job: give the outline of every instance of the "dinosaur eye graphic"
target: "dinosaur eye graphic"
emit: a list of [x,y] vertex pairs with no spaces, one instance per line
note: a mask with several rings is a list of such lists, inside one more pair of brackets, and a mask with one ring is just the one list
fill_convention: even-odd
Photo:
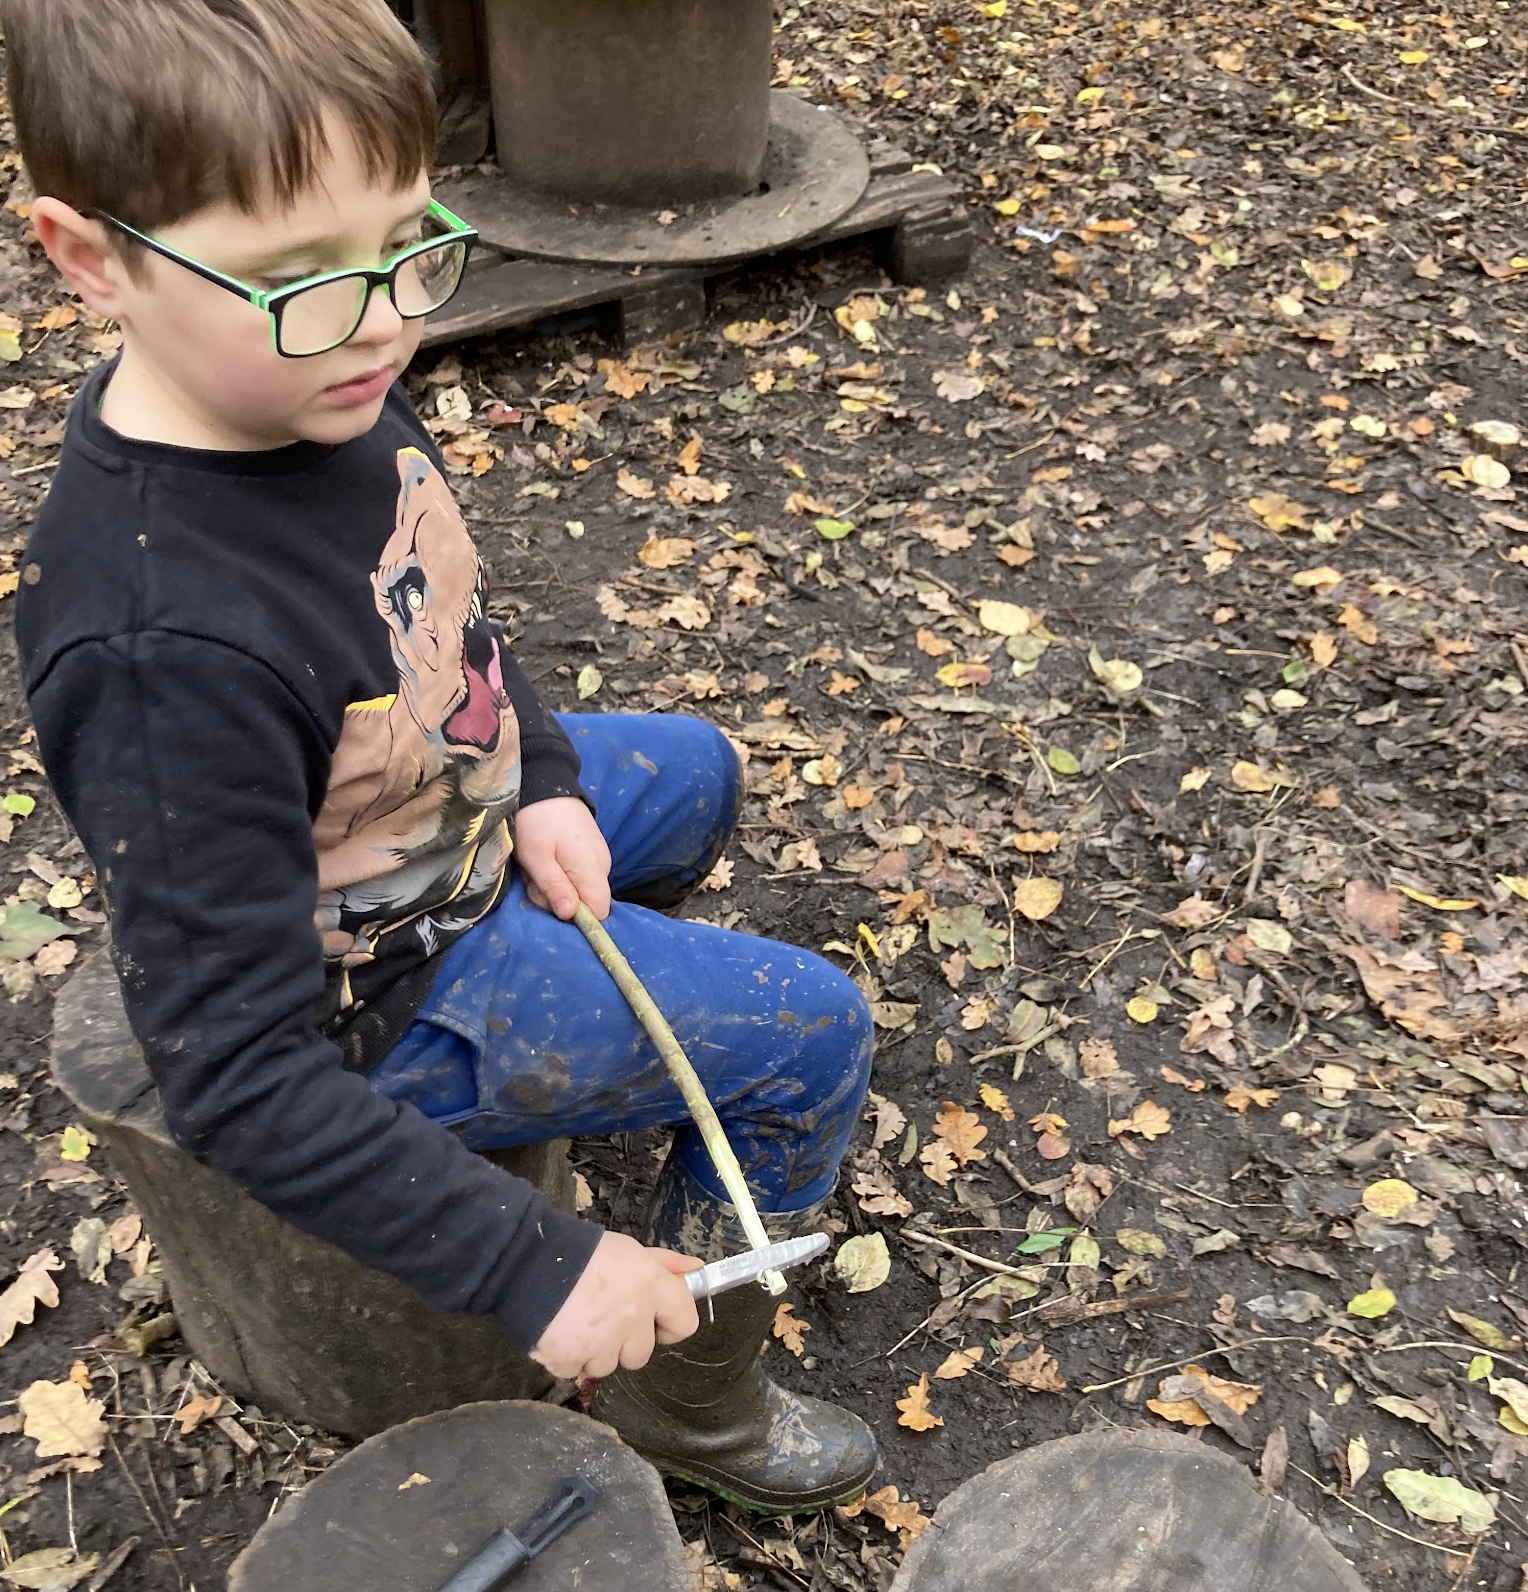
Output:
[[422,612],[425,606],[425,578],[422,570],[416,567],[403,571],[388,589],[387,600],[393,614],[405,631],[409,630],[417,616]]

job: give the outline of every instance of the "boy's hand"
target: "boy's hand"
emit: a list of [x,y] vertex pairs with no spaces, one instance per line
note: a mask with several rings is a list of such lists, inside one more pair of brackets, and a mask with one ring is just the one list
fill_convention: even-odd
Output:
[[553,797],[533,804],[518,811],[514,826],[517,860],[525,877],[530,900],[565,921],[572,919],[581,898],[602,921],[609,914],[611,898],[608,876],[611,863],[610,851],[587,804],[575,797]]
[[678,1275],[701,1267],[701,1261],[659,1248],[647,1248],[628,1236],[606,1231],[576,1285],[529,1355],[559,1378],[604,1378],[620,1367],[635,1370],[646,1364],[657,1343],[675,1343],[691,1335],[699,1326],[696,1304]]

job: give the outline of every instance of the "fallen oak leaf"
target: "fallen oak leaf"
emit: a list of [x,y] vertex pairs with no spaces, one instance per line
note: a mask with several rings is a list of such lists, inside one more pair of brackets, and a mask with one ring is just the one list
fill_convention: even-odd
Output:
[[1009,1384],[1033,1393],[1065,1392],[1066,1384],[1057,1359],[1041,1344],[1025,1359],[1007,1363],[1007,1375]]
[[84,1391],[73,1381],[54,1383],[40,1380],[34,1382],[18,1396],[17,1405],[24,1418],[22,1432],[37,1443],[37,1456],[96,1456],[104,1449],[107,1435],[103,1401],[86,1398]]
[[1171,1131],[1170,1111],[1147,1099],[1138,1104],[1128,1118],[1110,1120],[1108,1130],[1111,1137],[1118,1137],[1125,1133],[1137,1133],[1151,1142]]
[[985,1346],[980,1345],[953,1351],[940,1365],[933,1374],[936,1379],[952,1380],[965,1377],[981,1360],[985,1353]]
[[773,1336],[781,1341],[785,1348],[799,1359],[804,1353],[804,1335],[812,1329],[811,1324],[795,1317],[791,1303],[783,1302],[778,1306],[771,1328]]
[[216,1416],[223,1406],[223,1399],[220,1394],[209,1398],[199,1395],[191,1399],[175,1412],[174,1418],[182,1436],[190,1435],[204,1422]]
[[988,1153],[975,1147],[989,1134],[975,1114],[951,1101],[944,1101],[931,1130],[935,1139],[943,1143],[961,1167],[975,1160],[985,1159]]
[[56,1283],[48,1273],[64,1269],[64,1263],[52,1249],[42,1248],[22,1262],[15,1279],[0,1295],[0,1347],[10,1341],[18,1325],[29,1324],[33,1321],[37,1304],[51,1309],[57,1306],[60,1298]]
[[917,1383],[909,1386],[905,1397],[894,1402],[900,1412],[897,1424],[916,1432],[926,1431],[944,1425],[943,1419],[933,1414],[928,1406],[929,1382],[927,1374],[922,1374]]

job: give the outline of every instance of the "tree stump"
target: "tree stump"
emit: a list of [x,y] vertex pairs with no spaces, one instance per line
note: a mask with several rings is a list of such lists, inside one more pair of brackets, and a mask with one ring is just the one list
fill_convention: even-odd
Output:
[[[56,1082],[85,1118],[139,1209],[162,1258],[177,1323],[188,1344],[218,1383],[239,1399],[345,1436],[366,1437],[407,1419],[476,1400],[541,1398],[554,1384],[548,1372],[514,1350],[493,1318],[442,1314],[431,1309],[405,1284],[284,1223],[222,1173],[187,1156],[170,1138],[153,1081],[130,1030],[110,957],[99,953],[70,980],[56,1000],[52,1062]],[[534,1181],[561,1209],[573,1211],[572,1176],[565,1140],[494,1155],[506,1169]]]
[[659,1474],[605,1426],[575,1412],[541,1403],[477,1403],[411,1421],[364,1442],[275,1513],[229,1570],[228,1592],[292,1592],[303,1587],[329,1592],[436,1592],[502,1527],[518,1532],[546,1501],[562,1478],[581,1473],[599,1492],[589,1517],[573,1525],[513,1578],[514,1592],[633,1592],[691,1592],[692,1582]]
[[1106,1430],[1050,1441],[994,1465],[961,1486],[939,1505],[933,1522],[911,1546],[891,1592],[1149,1592],[1365,1592],[1355,1572],[1292,1504],[1261,1494],[1244,1466],[1193,1439],[1159,1432]]

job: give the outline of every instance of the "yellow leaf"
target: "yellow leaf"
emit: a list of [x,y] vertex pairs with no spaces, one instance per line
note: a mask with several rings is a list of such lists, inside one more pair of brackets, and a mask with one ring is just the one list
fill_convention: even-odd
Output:
[[804,1334],[812,1329],[810,1324],[797,1318],[793,1313],[793,1306],[788,1302],[782,1302],[777,1308],[772,1327],[773,1336],[780,1340],[791,1354],[799,1358],[804,1354]]
[[992,669],[984,663],[968,662],[953,662],[943,666],[936,671],[936,677],[940,683],[952,689],[984,685],[990,683],[992,676]]
[[1329,566],[1321,566],[1300,571],[1291,577],[1291,583],[1301,588],[1323,593],[1340,584],[1344,577],[1340,572]]
[[928,1407],[929,1381],[927,1374],[922,1374],[917,1384],[908,1386],[906,1397],[896,1401],[896,1407],[902,1412],[898,1418],[898,1425],[920,1432],[944,1425],[943,1419],[933,1414]]
[[1012,198],[995,201],[991,207],[999,216],[1010,218],[1018,214],[1021,208],[1019,200]]
[[1232,784],[1238,789],[1250,793],[1265,793],[1273,790],[1274,784],[1267,774],[1256,764],[1244,760],[1234,763],[1231,773]]
[[1249,507],[1263,522],[1267,528],[1276,532],[1289,529],[1309,529],[1309,510],[1278,492],[1270,492],[1249,500]]
[[848,1293],[864,1293],[880,1287],[889,1277],[891,1262],[884,1234],[874,1232],[849,1238],[838,1250],[833,1263],[835,1274],[846,1284]]
[[1041,921],[1052,915],[1060,905],[1063,898],[1064,888],[1060,881],[1040,876],[1036,876],[1025,880],[1015,882],[1013,889],[1013,907],[1031,922]]
[[1020,605],[996,600],[984,600],[978,604],[978,621],[984,629],[1005,637],[1028,634],[1033,627],[1035,616],[1032,611]]
[[1420,65],[1426,63],[1429,58],[1429,52],[1422,50],[1406,50],[1398,53],[1398,60],[1404,65]]
[[1510,893],[1516,895],[1524,900],[1528,900],[1528,876],[1497,875],[1497,882]]
[[1025,831],[1016,835],[1013,842],[1016,849],[1027,854],[1046,854],[1056,852],[1061,840],[1061,833],[1056,831]]
[[1008,1097],[1002,1090],[989,1083],[983,1083],[978,1090],[983,1104],[990,1110],[996,1113],[1005,1121],[1012,1121],[1015,1115]]
[[1387,1314],[1394,1308],[1396,1301],[1395,1295],[1387,1288],[1375,1288],[1358,1295],[1349,1301],[1347,1308],[1349,1313],[1360,1318],[1371,1319],[1382,1317]]
[[1170,1114],[1168,1110],[1148,1100],[1137,1105],[1129,1118],[1109,1121],[1108,1130],[1111,1137],[1118,1137],[1125,1133],[1136,1133],[1151,1141],[1171,1131]]
[[933,1374],[936,1379],[958,1379],[966,1376],[975,1365],[979,1363],[985,1352],[984,1345],[953,1351],[940,1365]]
[[984,16],[994,19],[1001,19],[1007,14],[1007,0],[989,0],[989,3],[980,4],[978,8]]
[[1466,899],[1440,898],[1412,888],[1404,884],[1398,884],[1397,889],[1412,900],[1436,910],[1454,912],[1476,909],[1480,904],[1478,900]]
[[1510,1432],[1520,1436],[1528,1436],[1528,1424],[1519,1417],[1511,1406],[1503,1406],[1499,1413],[1499,1424]]
[[1185,773],[1180,780],[1180,793],[1187,793],[1197,791],[1203,788],[1211,775],[1211,771],[1208,767],[1200,766],[1195,766]]
[[1512,478],[1510,469],[1499,460],[1488,455],[1473,454],[1466,457],[1460,465],[1460,471],[1472,484],[1491,489],[1500,489],[1508,486]]
[[1518,1339],[1508,1336],[1492,1323],[1446,1306],[1449,1317],[1479,1343],[1496,1353],[1509,1353],[1518,1347]]
[[1135,1022],[1144,1025],[1155,1020],[1160,1010],[1157,1003],[1143,996],[1136,996],[1126,1003],[1126,1014]]
[[91,1148],[97,1141],[95,1136],[87,1130],[70,1124],[64,1131],[61,1137],[59,1153],[61,1159],[71,1162],[83,1162],[88,1159]]
[[419,1486],[431,1484],[431,1478],[417,1471],[410,1474],[406,1480],[398,1485],[397,1491],[401,1492]]
[[1301,262],[1303,271],[1321,292],[1330,294],[1337,291],[1348,282],[1352,274],[1352,266],[1340,261],[1312,261],[1306,260]]
[[1366,1210],[1385,1217],[1394,1217],[1404,1210],[1417,1203],[1419,1197],[1416,1189],[1402,1179],[1386,1178],[1377,1181],[1364,1189],[1361,1201]]

